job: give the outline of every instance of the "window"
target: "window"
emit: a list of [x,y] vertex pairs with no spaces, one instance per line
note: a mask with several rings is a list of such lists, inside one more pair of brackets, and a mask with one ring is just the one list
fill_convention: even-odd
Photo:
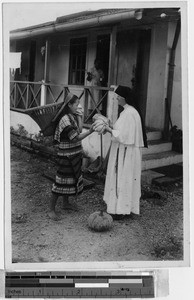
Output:
[[69,76],[69,84],[82,85],[84,85],[85,77],[85,70],[86,58],[87,38],[75,38],[70,40],[70,57]]

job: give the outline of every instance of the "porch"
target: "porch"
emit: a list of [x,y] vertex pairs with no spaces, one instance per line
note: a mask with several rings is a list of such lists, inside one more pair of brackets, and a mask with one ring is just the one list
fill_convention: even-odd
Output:
[[[43,81],[39,82],[21,81],[10,81],[10,107],[12,111],[17,111],[21,113],[27,113],[29,109],[32,109],[36,107],[43,106],[54,103],[59,103],[63,101],[69,92],[76,94],[80,100],[80,104],[82,105],[84,112],[84,124],[88,124],[91,120],[92,116],[97,112],[107,116],[107,106],[108,92],[113,90],[112,88],[92,86],[72,85],[67,85],[47,83]],[[96,104],[93,92],[95,90],[99,90],[101,96]],[[89,100],[93,105],[93,109],[89,111]],[[110,111],[108,117],[111,119]],[[98,107],[102,106],[101,111]]]
[[[11,115],[11,119],[20,120],[25,129],[27,126],[27,120],[22,120],[22,116],[27,114],[28,111],[36,107],[61,102],[66,97],[67,93],[72,92],[77,95],[84,110],[84,130],[89,127],[92,121],[92,116],[97,112],[102,113],[110,119],[113,125],[118,117],[118,107],[113,99],[114,94],[112,88],[100,87],[65,85],[57,85],[43,82],[29,82],[11,81],[10,98],[10,105],[12,113],[17,114],[17,118]],[[142,170],[147,170],[182,162],[182,154],[172,151],[172,142],[163,140],[161,131],[155,130],[147,129],[148,147],[143,149],[142,153],[143,155]],[[87,157],[88,157],[93,161],[99,156],[103,159],[105,159],[110,145],[111,139],[110,135],[99,136],[97,133],[95,133],[83,141],[83,147]],[[102,95],[98,103],[95,102],[92,91],[95,89],[100,90]],[[31,125],[31,129],[27,131],[33,140],[33,130],[35,130],[38,135],[39,128],[33,129]],[[92,101],[94,105],[94,109],[90,113],[88,108],[89,101]],[[98,109],[102,103],[103,111]],[[14,124],[15,127],[18,124]]]

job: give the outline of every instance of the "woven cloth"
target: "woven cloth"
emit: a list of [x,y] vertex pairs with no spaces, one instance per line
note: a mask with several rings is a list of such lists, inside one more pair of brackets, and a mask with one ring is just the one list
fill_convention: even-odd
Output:
[[107,125],[108,127],[109,123],[109,119],[104,116],[100,114],[95,114],[93,118],[94,123],[92,124],[94,131],[98,132],[98,134],[103,134],[105,132],[106,128]]

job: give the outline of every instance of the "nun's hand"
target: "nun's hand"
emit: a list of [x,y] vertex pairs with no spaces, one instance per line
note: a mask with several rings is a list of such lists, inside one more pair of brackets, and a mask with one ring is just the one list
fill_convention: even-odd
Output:
[[112,129],[107,125],[106,124],[105,131],[111,133],[112,133]]
[[93,124],[92,124],[89,130],[90,133],[93,133],[94,131]]
[[113,124],[111,120],[109,120],[109,126],[112,130],[113,128]]

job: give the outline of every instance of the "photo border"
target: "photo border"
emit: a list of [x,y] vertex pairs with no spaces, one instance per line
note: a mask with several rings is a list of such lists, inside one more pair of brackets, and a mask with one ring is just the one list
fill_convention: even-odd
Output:
[[[130,2],[117,2],[122,8],[124,3],[126,8],[136,8],[157,7],[170,7],[180,6],[181,10],[181,45],[182,67],[182,98],[184,101],[182,99],[183,129],[183,175],[183,188],[184,226],[184,259],[180,261],[129,261],[109,262],[105,261],[99,262],[71,262],[34,263],[12,263],[11,260],[12,256],[11,235],[11,185],[10,180],[11,176],[10,165],[10,112],[9,101],[3,101],[4,109],[4,155],[5,180],[4,184],[5,198],[5,244],[5,268],[8,270],[60,270],[105,270],[146,269],[158,268],[181,267],[189,266],[190,262],[190,252],[189,247],[190,243],[189,214],[190,216],[189,205],[189,138],[188,102],[188,38],[187,9],[187,5],[186,1],[153,1],[140,2],[136,1]],[[13,3],[4,2],[3,5],[3,57],[4,72],[3,76],[4,82],[3,99],[9,99],[9,68],[7,68],[9,61],[9,32],[6,17],[4,14],[4,5],[12,5]],[[65,2],[53,2],[34,2],[37,3],[52,3],[54,4],[61,3],[65,4]],[[14,5],[27,2],[14,2]],[[82,1],[80,5],[86,1]],[[101,2],[97,3],[101,6]],[[111,2],[105,2],[109,4]]]

